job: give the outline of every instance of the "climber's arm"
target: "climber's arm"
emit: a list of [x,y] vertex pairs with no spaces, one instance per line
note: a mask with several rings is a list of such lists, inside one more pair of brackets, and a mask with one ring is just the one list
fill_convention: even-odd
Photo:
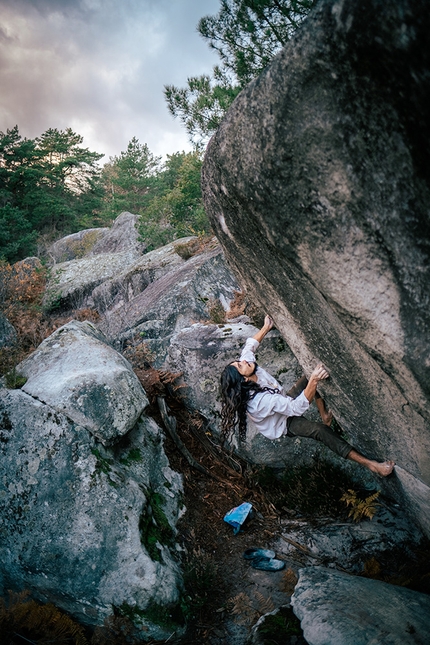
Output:
[[260,343],[271,329],[273,328],[274,324],[273,320],[267,315],[266,314],[263,327],[252,337]]
[[310,403],[314,399],[317,387],[319,381],[329,378],[329,373],[326,369],[323,364],[319,364],[314,370],[309,378],[309,380],[307,385],[303,392]]

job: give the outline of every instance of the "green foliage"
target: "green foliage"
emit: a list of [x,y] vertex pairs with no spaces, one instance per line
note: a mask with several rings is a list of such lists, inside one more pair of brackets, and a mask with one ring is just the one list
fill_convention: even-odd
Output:
[[221,0],[221,8],[217,16],[206,16],[199,21],[198,30],[201,35],[219,55],[225,69],[232,73],[242,87],[258,75],[272,60],[275,55],[290,39],[315,3],[315,0]]
[[109,163],[104,166],[102,173],[102,180],[105,192],[105,200],[101,216],[114,218],[122,211],[126,210],[140,215],[139,231],[142,240],[149,250],[162,246],[177,238],[198,233],[207,233],[210,228],[203,206],[200,183],[202,160],[198,153],[176,153],[168,156],[164,164],[160,166],[160,158],[153,156],[146,144],[142,144],[134,137],[128,145],[127,150],[116,157],[111,158]]
[[26,218],[24,213],[19,208],[14,207],[7,203],[4,207],[0,207],[0,252],[3,257],[13,262],[31,254],[34,249],[37,236],[37,231],[32,229],[32,225]]
[[104,156],[81,147],[83,139],[69,128],[63,131],[52,128],[33,140],[20,137],[18,125],[12,129],[0,133],[0,255],[10,261],[15,261],[34,252],[37,235],[54,230],[66,235],[98,222],[97,212],[101,204],[102,188],[99,180],[100,170],[96,162]]
[[221,7],[218,15],[202,17],[197,27],[200,34],[220,56],[221,64],[213,68],[213,76],[188,77],[187,88],[177,88],[171,85],[165,87],[165,96],[169,110],[174,117],[179,117],[184,124],[191,141],[198,145],[203,142],[215,132],[226,111],[242,88],[261,72],[288,41],[305,18],[317,0],[221,0]]
[[124,457],[119,460],[122,465],[129,466],[133,463],[137,463],[142,461],[143,458],[140,449],[136,448],[132,448],[125,457]]
[[142,144],[134,136],[128,144],[126,151],[122,151],[119,156],[111,157],[109,162],[104,165],[102,172],[102,180],[105,190],[104,206],[102,212],[103,217],[114,219],[123,211],[127,211],[137,214],[141,214],[156,190],[155,184],[161,157],[155,157],[150,151],[146,143]]
[[161,246],[179,237],[196,234],[204,234],[210,232],[210,226],[203,206],[200,181],[202,162],[201,156],[197,153],[177,153],[168,157],[163,169],[158,173],[154,185],[153,196],[148,203],[140,218],[139,230],[141,237],[146,244],[148,250]]
[[5,384],[8,389],[20,389],[27,382],[27,378],[17,372],[15,366],[12,370],[8,371],[5,375]]
[[258,632],[262,645],[283,645],[288,637],[302,635],[302,630],[300,624],[300,620],[295,616],[292,609],[287,607],[283,607],[275,614],[266,616],[262,625],[258,628]]
[[139,522],[139,526],[141,541],[151,558],[156,561],[161,562],[161,551],[157,545],[157,543],[168,546],[172,544],[175,536],[163,509],[165,499],[161,494],[148,489],[146,492],[148,504],[141,514]]
[[[96,162],[104,156],[81,147],[82,138],[70,129],[63,131],[50,129],[34,140],[22,139],[16,127],[0,135],[0,258],[14,261],[35,253],[38,239],[47,240],[112,221],[124,210],[141,215],[140,233],[149,250],[163,245],[179,237],[210,232],[210,227],[203,207],[200,183],[202,160],[198,153],[178,153],[168,156],[164,165],[160,165],[160,158],[153,155],[146,144],[141,144],[134,136],[125,149],[100,169]],[[78,243],[84,254],[98,234],[94,233]]]
[[97,474],[103,473],[107,475],[110,473],[113,465],[113,460],[103,457],[98,449],[92,449],[91,452],[96,458],[96,463],[95,467],[94,476]]
[[214,66],[213,71],[213,76],[205,75],[187,78],[187,88],[178,88],[172,85],[165,86],[165,96],[170,113],[175,117],[179,116],[187,131],[190,139],[194,144],[199,145],[207,138],[217,130],[227,110],[242,88],[239,84],[235,83],[229,74],[219,66]]
[[350,508],[348,515],[348,517],[352,517],[354,521],[358,522],[365,518],[372,519],[377,512],[377,508],[380,504],[376,501],[380,494],[380,490],[364,498],[360,497],[356,490],[348,489],[348,491],[344,493],[340,499]]

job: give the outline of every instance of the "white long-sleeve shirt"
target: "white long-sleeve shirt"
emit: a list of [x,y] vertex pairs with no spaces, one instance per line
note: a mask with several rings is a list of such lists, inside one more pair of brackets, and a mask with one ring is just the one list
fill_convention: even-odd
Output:
[[[268,392],[257,393],[247,404],[247,414],[254,423],[260,433],[270,439],[276,439],[287,433],[287,418],[293,416],[301,416],[309,407],[309,402],[303,392],[295,399],[284,395],[282,386],[265,370],[258,365],[255,372],[258,384],[262,387],[276,388],[280,390],[279,394]],[[248,338],[242,351],[240,360],[256,363],[255,355],[260,343],[253,338]]]

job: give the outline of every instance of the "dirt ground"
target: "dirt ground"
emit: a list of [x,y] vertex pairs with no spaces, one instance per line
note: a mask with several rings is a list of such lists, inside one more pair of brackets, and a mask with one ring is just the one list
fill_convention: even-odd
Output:
[[[173,463],[179,459],[173,446],[166,447],[172,466],[182,472],[184,477],[186,514],[179,524],[179,542],[186,548],[185,569],[195,570],[199,581],[196,586],[194,602],[196,608],[201,603],[201,607],[195,615],[192,631],[184,642],[188,645],[206,643],[210,645],[241,645],[245,643],[251,628],[263,614],[289,602],[296,579],[294,574],[301,565],[299,560],[286,563],[286,569],[278,572],[267,572],[253,569],[243,557],[243,552],[250,547],[271,548],[272,543],[280,533],[279,519],[258,492],[248,487],[245,478],[221,482],[194,471],[185,463]],[[223,520],[225,514],[231,509],[245,501],[253,504],[253,515],[251,519],[247,519],[241,531],[234,536],[233,528]]]

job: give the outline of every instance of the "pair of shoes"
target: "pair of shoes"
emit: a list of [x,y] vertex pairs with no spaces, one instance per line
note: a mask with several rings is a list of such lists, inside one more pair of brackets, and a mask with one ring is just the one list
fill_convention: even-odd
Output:
[[269,549],[255,548],[251,548],[246,550],[243,554],[244,559],[249,560],[252,567],[259,570],[270,571],[275,571],[282,570],[285,566],[285,562],[275,559],[275,552]]

